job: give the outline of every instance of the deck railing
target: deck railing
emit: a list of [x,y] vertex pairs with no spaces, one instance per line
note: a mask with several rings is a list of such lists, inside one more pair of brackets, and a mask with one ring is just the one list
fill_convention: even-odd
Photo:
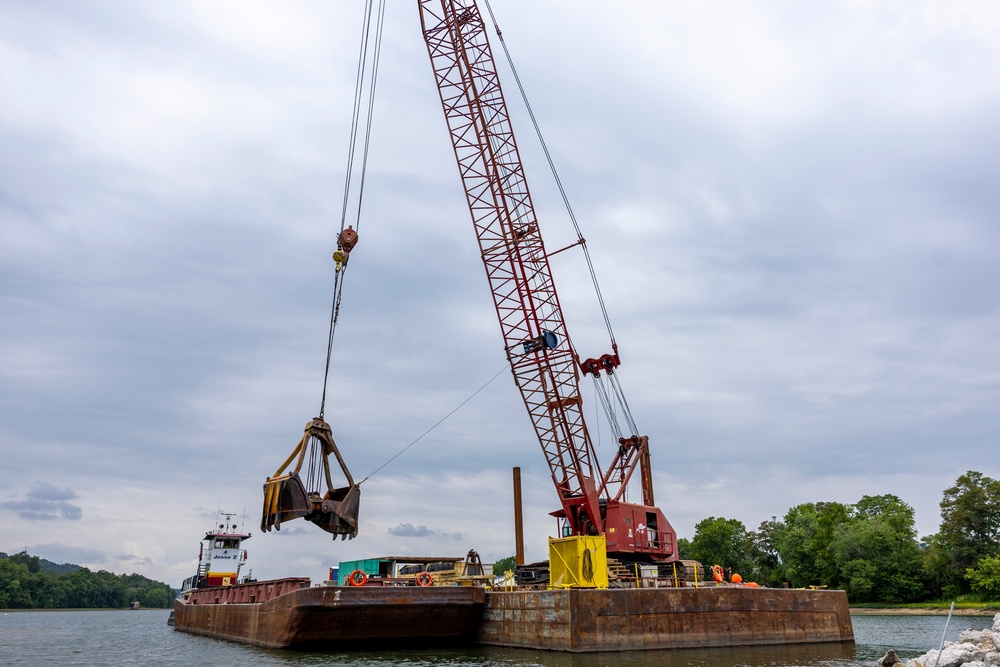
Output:
[[215,587],[197,590],[192,592],[189,598],[190,604],[249,604],[260,603],[301,588],[308,588],[311,582],[309,578],[287,578],[262,582],[249,582],[226,587]]

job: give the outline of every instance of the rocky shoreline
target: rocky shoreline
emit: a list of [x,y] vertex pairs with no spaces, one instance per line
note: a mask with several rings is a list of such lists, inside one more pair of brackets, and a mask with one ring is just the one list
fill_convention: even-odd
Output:
[[894,651],[890,650],[876,665],[884,667],[1000,667],[1000,612],[994,616],[992,629],[976,630],[967,629],[961,632],[957,642],[945,642],[942,650],[933,649],[921,656],[904,661],[898,659]]

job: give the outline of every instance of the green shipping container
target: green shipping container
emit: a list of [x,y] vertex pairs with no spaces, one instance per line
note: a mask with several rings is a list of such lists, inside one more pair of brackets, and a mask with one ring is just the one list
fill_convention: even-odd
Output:
[[391,576],[392,561],[380,559],[361,559],[363,560],[345,561],[339,562],[338,585],[345,586],[347,579],[355,570],[360,570],[368,576]]

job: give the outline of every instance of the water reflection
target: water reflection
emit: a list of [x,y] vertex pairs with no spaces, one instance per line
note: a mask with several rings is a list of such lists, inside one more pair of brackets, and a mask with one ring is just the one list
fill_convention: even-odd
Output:
[[[429,651],[395,651],[313,654],[282,651],[267,652],[269,664],[320,665],[331,667],[656,667],[859,667],[872,664],[891,648],[902,658],[916,657],[939,644],[946,620],[944,616],[873,615],[852,617],[856,642],[670,650],[580,654],[494,647]],[[981,629],[992,625],[992,617],[954,617],[948,631],[948,641],[955,641],[961,631],[968,628]]]
[[391,651],[335,654],[316,654],[282,651],[270,652],[270,657],[289,664],[353,667],[525,667],[802,667],[822,665],[828,667],[856,667],[857,663],[854,643],[823,643],[779,646],[764,646],[594,653],[581,654],[489,647],[459,650]]
[[[684,649],[586,654],[549,654],[529,656],[524,661],[507,663],[511,665],[543,665],[547,667],[747,667],[751,666],[772,667],[792,667],[814,665],[855,665],[855,647],[853,643],[822,643],[793,645],[734,647],[703,649]],[[501,655],[493,655],[487,664],[502,664]]]

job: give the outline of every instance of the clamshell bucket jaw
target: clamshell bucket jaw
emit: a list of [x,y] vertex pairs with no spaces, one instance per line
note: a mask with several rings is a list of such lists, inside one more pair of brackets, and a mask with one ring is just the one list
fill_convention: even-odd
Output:
[[305,518],[333,535],[341,535],[343,539],[353,539],[357,534],[357,526],[360,496],[360,487],[355,485],[336,489],[332,492],[328,492],[327,497],[321,502],[319,511]]
[[264,486],[264,507],[262,518],[261,529],[266,532],[273,527],[279,531],[282,522],[308,516],[313,510],[300,478],[295,472],[268,479]]
[[[319,417],[307,424],[301,440],[273,477],[267,479],[263,487],[264,496],[261,529],[266,532],[273,528],[279,531],[282,522],[303,517],[335,537],[339,535],[344,539],[351,539],[357,535],[360,498],[360,488],[354,481],[333,439],[330,426]],[[347,481],[347,486],[334,487],[328,458],[331,453],[335,456]],[[299,475],[302,466],[308,460],[305,483]],[[283,474],[294,460],[296,465],[291,472]]]

